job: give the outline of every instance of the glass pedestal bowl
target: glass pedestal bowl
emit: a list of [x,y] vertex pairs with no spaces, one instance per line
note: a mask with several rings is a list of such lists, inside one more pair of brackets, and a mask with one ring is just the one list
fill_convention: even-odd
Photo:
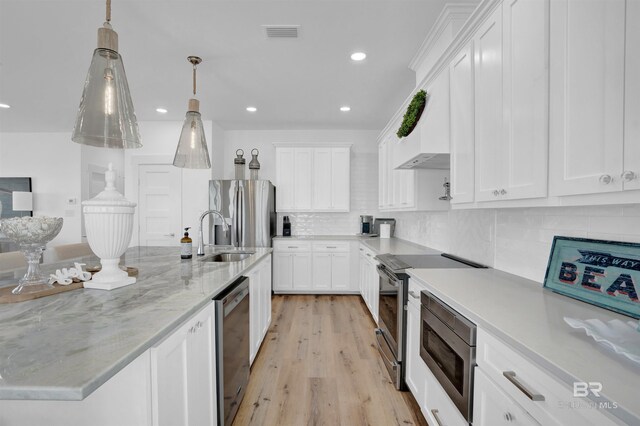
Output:
[[28,264],[28,268],[24,277],[19,280],[19,284],[11,293],[18,294],[35,291],[47,288],[52,288],[52,285],[48,284],[48,277],[42,274],[39,266],[41,256],[46,244],[58,235],[63,225],[63,218],[41,217],[18,217],[14,218],[4,219],[0,221],[0,233],[4,234],[7,238],[18,244],[26,259]]

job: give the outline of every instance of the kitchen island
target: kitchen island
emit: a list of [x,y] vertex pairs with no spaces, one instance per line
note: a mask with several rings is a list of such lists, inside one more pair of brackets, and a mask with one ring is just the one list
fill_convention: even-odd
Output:
[[[84,400],[130,364],[138,362],[141,357],[195,314],[211,304],[211,299],[261,261],[269,259],[272,250],[268,248],[250,249],[256,253],[243,261],[226,263],[210,262],[199,259],[181,260],[178,247],[135,247],[127,250],[121,264],[140,269],[136,284],[111,291],[81,289],[20,303],[3,305],[0,310],[0,393],[1,420],[18,403],[47,401],[10,401],[15,400],[38,400],[79,401]],[[57,264],[43,265],[44,272],[52,272],[57,268],[73,266],[73,259]],[[16,280],[0,275],[0,285],[8,285]],[[92,266],[97,263],[97,258],[81,258],[82,262]],[[140,389],[141,395],[148,389]]]

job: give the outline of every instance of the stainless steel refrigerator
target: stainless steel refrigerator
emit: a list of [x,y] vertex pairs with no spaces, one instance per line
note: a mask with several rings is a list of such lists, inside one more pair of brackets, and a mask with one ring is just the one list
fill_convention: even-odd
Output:
[[209,208],[219,210],[226,219],[229,226],[229,232],[225,235],[219,218],[209,220],[209,241],[218,245],[233,245],[239,247],[272,247],[272,239],[276,234],[275,187],[269,180],[211,180],[209,187]]

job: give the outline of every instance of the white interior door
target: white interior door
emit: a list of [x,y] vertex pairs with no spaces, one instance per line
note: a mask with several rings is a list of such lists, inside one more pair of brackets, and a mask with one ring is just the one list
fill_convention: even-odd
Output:
[[139,245],[144,246],[178,246],[181,233],[181,170],[169,164],[140,164],[138,170],[138,206],[139,228]]

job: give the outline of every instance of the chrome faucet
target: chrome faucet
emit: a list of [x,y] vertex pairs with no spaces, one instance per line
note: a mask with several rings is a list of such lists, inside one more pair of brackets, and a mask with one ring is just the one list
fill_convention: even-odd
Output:
[[216,214],[222,221],[225,234],[229,231],[229,227],[223,215],[217,210],[207,210],[200,215],[199,222],[199,240],[197,252],[197,256],[201,256],[205,254],[204,249],[203,222],[205,217],[210,214]]

